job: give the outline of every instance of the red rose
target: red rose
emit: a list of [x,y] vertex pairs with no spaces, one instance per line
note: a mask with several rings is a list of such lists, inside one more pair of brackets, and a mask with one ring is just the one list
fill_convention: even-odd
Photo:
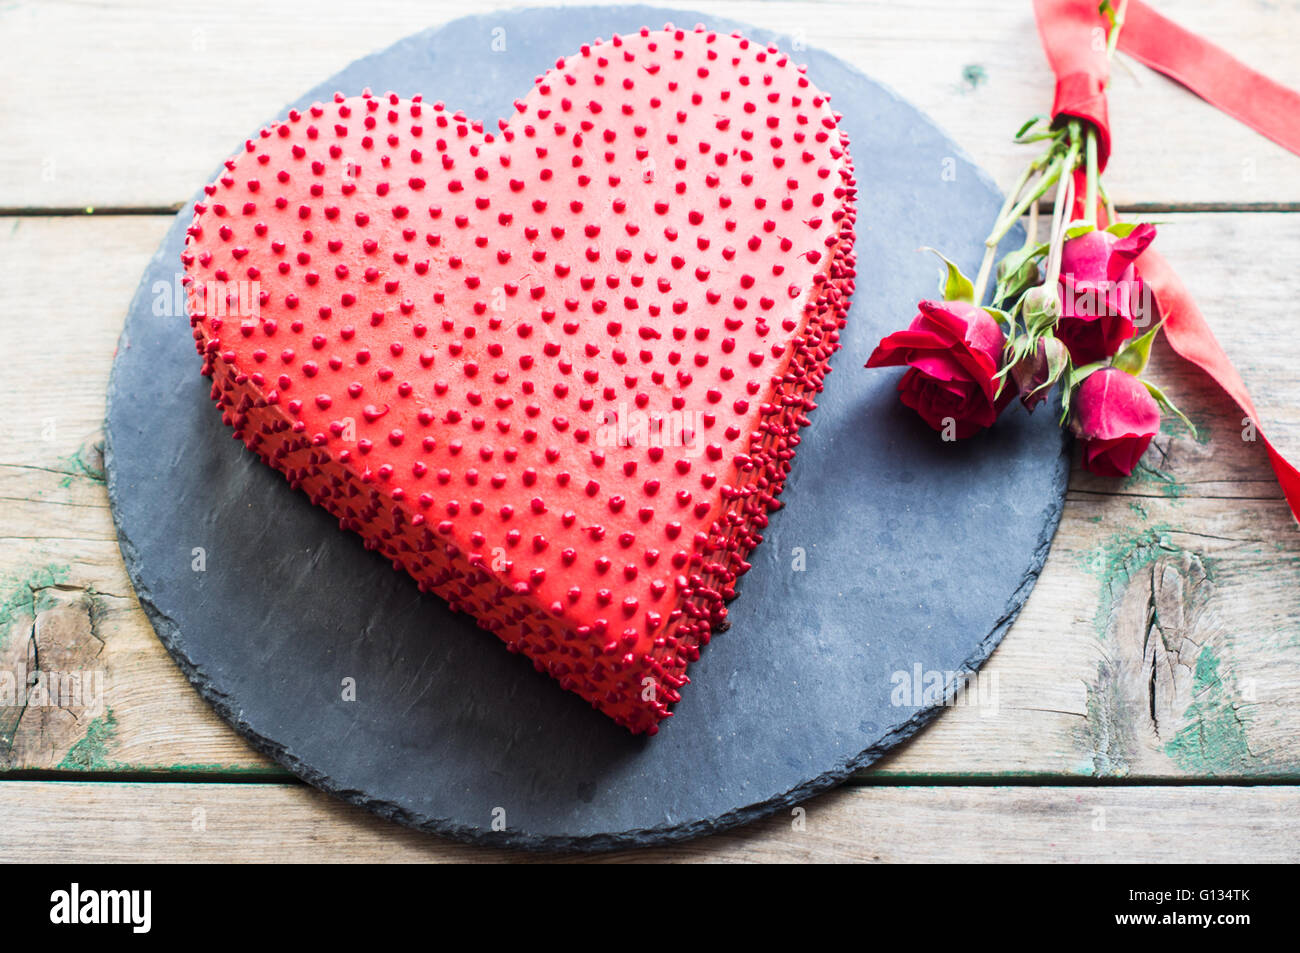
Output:
[[1143,300],[1142,285],[1133,263],[1156,236],[1155,225],[1141,224],[1123,239],[1105,231],[1092,231],[1065,241],[1062,251],[1060,282],[1063,312],[1054,334],[1067,346],[1076,367],[1102,361],[1114,355],[1124,341],[1134,335],[1134,317],[1140,313]]
[[1130,475],[1159,428],[1161,416],[1157,402],[1140,380],[1116,368],[1105,367],[1089,375],[1075,393],[1072,403],[1071,424],[1073,431],[1083,442],[1083,465],[1088,471],[1101,476],[1117,477]]
[[881,341],[868,360],[865,367],[910,366],[897,386],[903,403],[917,412],[936,431],[944,432],[950,425],[955,438],[963,439],[994,423],[999,412],[1014,397],[1015,387],[1009,382],[998,398],[998,375],[1005,337],[999,324],[987,311],[964,301],[921,301],[918,315],[907,330],[893,333]]

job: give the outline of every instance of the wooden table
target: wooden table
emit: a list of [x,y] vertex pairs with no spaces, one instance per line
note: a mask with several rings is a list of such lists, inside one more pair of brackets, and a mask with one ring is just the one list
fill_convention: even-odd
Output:
[[[352,59],[466,10],[464,3],[325,2],[302,7],[238,0],[212,7],[147,0],[99,5],[23,0],[0,9],[0,277],[0,670],[80,671],[88,694],[102,689],[101,710],[43,705],[0,707],[0,859],[171,860],[486,860],[506,855],[424,836],[378,820],[310,789],[252,750],[206,707],[158,643],[125,575],[108,507],[100,453],[106,382],[127,302],[174,212],[239,140],[298,94]],[[1072,472],[1065,514],[1037,589],[985,671],[999,686],[998,708],[953,707],[913,741],[841,789],[808,803],[802,826],[788,815],[680,847],[604,859],[741,860],[1299,860],[1300,842],[1300,539],[1263,454],[1238,410],[1197,371],[1162,349],[1150,372],[1197,424],[1197,436],[1169,420],[1135,475],[1119,482]],[[1183,276],[1261,405],[1261,425],[1293,459],[1300,457],[1300,161],[1152,72],[1135,65],[1117,70],[1112,97],[1116,152],[1107,180],[1121,211],[1160,221],[1160,247]],[[916,102],[1007,187],[1026,156],[1008,140],[1020,120],[1050,105],[1051,81],[1026,0],[934,0],[905,4],[858,0],[768,4],[695,0],[689,7],[775,29],[839,55]],[[1158,8],[1293,87],[1300,87],[1300,60],[1290,55],[1300,21],[1297,4],[1241,4],[1235,0],[1155,0]]]

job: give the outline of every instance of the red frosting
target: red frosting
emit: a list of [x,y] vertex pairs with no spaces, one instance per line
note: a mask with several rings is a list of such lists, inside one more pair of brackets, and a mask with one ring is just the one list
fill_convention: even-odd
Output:
[[725,609],[778,496],[838,338],[853,286],[854,177],[845,139],[827,99],[785,54],[743,38],[669,28],[587,45],[543,75],[496,134],[439,103],[364,94],[294,112],[247,142],[197,206],[184,254],[192,331],[224,419],[249,448],[411,576],[632,732],[654,732]]

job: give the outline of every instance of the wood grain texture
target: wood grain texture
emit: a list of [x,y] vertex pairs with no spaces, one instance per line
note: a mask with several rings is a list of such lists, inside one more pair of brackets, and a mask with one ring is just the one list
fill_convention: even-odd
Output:
[[[1152,778],[1300,778],[1300,542],[1259,445],[1242,440],[1240,413],[1199,373],[1168,353],[1158,354],[1150,372],[1197,423],[1197,437],[1170,421],[1132,478],[1119,482],[1073,472],[1068,504],[1046,568],[1019,620],[983,672],[986,704],[959,705],[865,776],[946,776]],[[8,284],[8,313],[47,315],[13,338],[10,365],[27,371],[0,375],[0,536],[0,672],[32,667],[34,652],[54,671],[84,671],[90,695],[102,676],[102,706],[53,711],[0,704],[0,766],[9,771],[172,771],[275,774],[278,769],[250,750],[207,709],[165,654],[133,597],[117,548],[96,448],[112,351],[137,277],[168,223],[162,216],[9,218],[0,237],[0,266],[25,280]],[[1285,262],[1223,251],[1250,241],[1254,247],[1300,247],[1300,215],[1167,215],[1160,241],[1192,283],[1207,314],[1261,398],[1265,427],[1300,452],[1300,343],[1284,331],[1290,318],[1273,304],[1297,285]],[[67,248],[100,250],[71,273],[64,262]]]
[[[1288,786],[1244,788],[1205,787],[956,787],[843,788],[793,811],[747,827],[668,848],[618,852],[586,858],[607,863],[646,862],[893,862],[1210,862],[1293,863],[1300,859],[1300,843],[1291,820],[1300,808],[1300,789]],[[0,861],[77,862],[526,862],[576,859],[465,846],[395,826],[298,784],[6,783],[0,784]]]
[[[69,0],[21,0],[0,10],[6,54],[0,61],[0,129],[0,208],[165,208],[186,201],[242,139],[304,92],[348,63],[418,30],[464,15],[470,7],[445,0],[414,5],[402,0],[375,0],[361,5],[335,0],[304,6],[240,0],[209,6],[140,0],[88,7]],[[1027,0],[929,0],[901,5],[880,0],[753,3],[740,0],[666,0],[661,4],[744,21],[791,36],[795,43],[824,48],[894,88],[930,115],[1007,187],[1025,160],[1024,150],[1008,140],[1023,120],[1050,107],[1052,83]],[[1288,207],[1300,204],[1300,160],[1161,77],[1133,63],[1117,70],[1110,98],[1116,148],[1108,183],[1119,204]],[[1300,87],[1300,59],[1289,55],[1300,14],[1293,4],[1256,3],[1244,8],[1238,0],[1154,0],[1153,6],[1292,87]],[[472,9],[484,14],[518,5],[514,0],[480,0]],[[510,46],[493,53],[491,29],[484,29],[483,57],[510,56]],[[935,175],[941,175],[944,156],[934,156]]]

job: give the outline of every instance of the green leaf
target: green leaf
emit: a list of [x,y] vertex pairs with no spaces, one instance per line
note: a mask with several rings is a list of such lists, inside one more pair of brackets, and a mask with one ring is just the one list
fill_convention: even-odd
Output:
[[1109,365],[1105,362],[1094,362],[1094,363],[1078,367],[1071,366],[1064,374],[1061,423],[1064,424],[1068,416],[1071,395],[1086,378],[1097,371]]
[[1059,420],[1060,426],[1065,426],[1069,418],[1072,394],[1074,392],[1067,386],[1063,386],[1061,396],[1061,414]]
[[1012,372],[1016,364],[1020,363],[1036,346],[1036,341],[1029,335],[1019,334],[1008,342],[1008,346],[1005,350],[1004,362],[995,379],[1004,377]]
[[1091,222],[1084,220],[1076,220],[1067,224],[1065,235],[1067,239],[1072,239],[1096,230],[1096,226]]
[[993,378],[997,385],[994,395],[994,401],[998,400],[1001,396],[1003,391],[1007,384],[1007,379],[1006,372],[1009,371],[1009,366]]
[[1004,256],[997,266],[997,281],[994,292],[993,301],[999,303],[1012,298],[1017,298],[1039,281],[1038,259],[1047,253],[1049,246],[1047,242],[1034,245],[1029,245],[1013,251]]
[[1012,138],[1018,139],[1039,123],[1050,118],[1042,114],[1038,114],[1025,121],[1022,125],[1016,132]]
[[942,260],[947,267],[947,276],[942,288],[943,299],[947,301],[961,301],[973,303],[974,293],[974,287],[972,281],[964,275],[956,265],[934,248],[925,247],[921,250],[932,252]]
[[1032,289],[1032,287],[1025,290],[1016,300],[1010,309],[1010,314],[1015,317],[1021,314],[1024,302]]
[[1017,266],[1025,261],[1034,260],[1046,255],[1050,249],[1050,242],[1041,242],[1033,245],[1026,245],[1009,253],[1002,259],[1002,263],[999,267],[1005,266],[1010,267],[1013,262]]
[[1197,431],[1195,427],[1185,414],[1172,403],[1159,387],[1143,379],[1142,383],[1151,395],[1155,399],[1162,409],[1177,416],[1190,431],[1195,440],[1197,437]]
[[1070,396],[1087,379],[1089,375],[1109,366],[1103,359],[1091,364],[1086,364],[1077,369],[1072,363],[1063,376],[1065,383],[1061,388],[1061,423],[1065,424],[1066,419],[1070,416]]
[[1135,377],[1140,375],[1146,367],[1149,361],[1152,344],[1163,323],[1162,320],[1144,334],[1127,342],[1115,356],[1112,362],[1115,367]]
[[1115,26],[1116,12],[1110,0],[1102,0],[1099,4],[1098,9],[1101,14],[1107,21],[1111,28]]
[[1049,131],[1028,136],[1024,136],[1013,141],[1017,144],[1033,144],[1031,143],[1047,140],[1056,140],[1060,138],[1060,132]]
[[1078,367],[1072,367],[1066,378],[1067,387],[1072,390],[1076,388],[1089,376],[1099,370],[1109,365],[1105,362],[1101,361]]
[[1013,141],[1019,144],[1027,144],[1047,140],[1060,140],[1065,132],[1059,128],[1053,128],[1051,117],[1043,115],[1036,115],[1022,124],[1013,137]]
[[1132,222],[1125,221],[1112,223],[1105,231],[1120,238],[1126,237],[1140,225],[1165,225],[1169,222],[1158,220],[1145,220]]

